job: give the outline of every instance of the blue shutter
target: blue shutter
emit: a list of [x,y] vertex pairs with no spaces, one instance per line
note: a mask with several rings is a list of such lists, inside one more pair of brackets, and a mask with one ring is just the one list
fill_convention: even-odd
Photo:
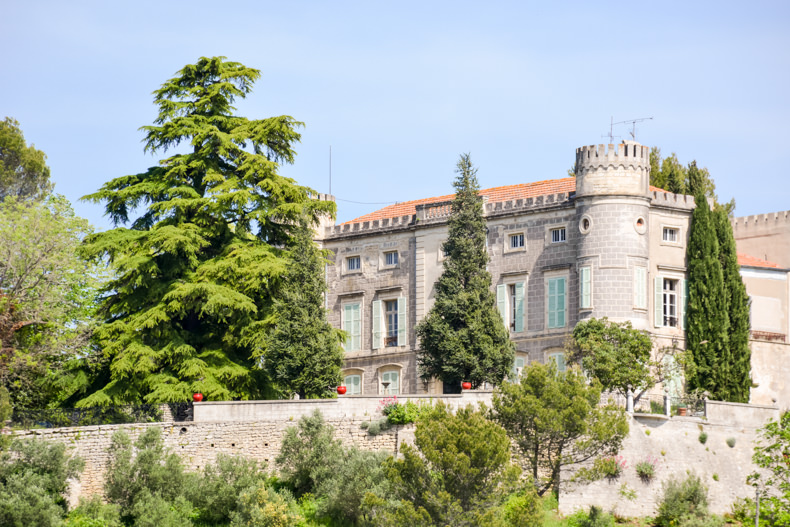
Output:
[[557,278],[557,327],[565,327],[566,323],[566,278]]
[[591,291],[590,276],[591,272],[590,267],[584,267],[580,269],[580,308],[585,309],[589,309],[591,306]]
[[372,349],[378,349],[382,347],[382,323],[381,319],[382,301],[373,301],[373,315],[372,334],[373,338]]
[[525,290],[525,286],[524,282],[519,282],[515,284],[515,323],[514,332],[524,332],[524,312]]
[[557,300],[556,287],[557,289],[556,279],[548,279],[548,328],[552,328],[556,327],[556,320]]

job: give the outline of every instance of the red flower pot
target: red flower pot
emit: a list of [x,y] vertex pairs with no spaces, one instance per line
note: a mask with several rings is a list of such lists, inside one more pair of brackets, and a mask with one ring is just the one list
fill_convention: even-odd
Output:
[[466,381],[462,383],[462,389],[466,390],[470,390],[472,387],[472,386],[471,382]]
[[347,389],[345,386],[338,386],[337,388],[337,392],[339,395],[343,395],[346,393]]
[[203,399],[203,394],[201,393],[197,393],[193,394],[193,401],[197,402],[201,402]]

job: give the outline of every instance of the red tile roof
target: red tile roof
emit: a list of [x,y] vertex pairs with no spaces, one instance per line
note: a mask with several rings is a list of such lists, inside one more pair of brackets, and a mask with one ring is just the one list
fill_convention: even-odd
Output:
[[755,257],[742,253],[737,253],[738,261],[739,265],[749,267],[770,268],[774,268],[779,269],[780,267],[778,264],[771,262]]
[[[534,197],[551,194],[575,192],[576,180],[573,176],[566,178],[505,186],[480,190],[479,194],[488,198],[488,203],[493,203]],[[454,194],[397,203],[359,217],[344,223],[353,223],[392,218],[415,214],[417,205],[448,201],[454,199]],[[664,191],[656,187],[650,186],[651,191]]]

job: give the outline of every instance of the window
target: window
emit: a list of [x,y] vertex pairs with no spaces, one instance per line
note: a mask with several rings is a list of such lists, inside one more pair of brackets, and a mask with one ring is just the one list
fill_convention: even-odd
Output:
[[655,312],[654,314],[656,327],[673,327],[684,329],[683,315],[685,311],[686,295],[686,281],[682,279],[672,277],[660,276],[655,279]]
[[373,301],[373,349],[378,349],[383,347],[406,346],[406,297],[400,297],[395,299]]
[[679,229],[672,227],[663,227],[662,233],[662,240],[665,242],[674,243],[678,242]]
[[580,268],[579,273],[580,299],[580,309],[592,309],[591,276],[591,267],[588,266]]
[[566,241],[566,227],[561,227],[559,228],[551,229],[551,243],[560,243]]
[[358,374],[346,375],[344,379],[344,384],[347,388],[347,393],[350,395],[358,395],[362,393],[361,377],[362,376]]
[[561,328],[566,326],[566,277],[557,277],[547,279],[548,298],[547,301],[547,312],[548,328]]
[[399,372],[394,370],[381,372],[380,393],[384,395],[395,395],[399,394]]
[[361,303],[344,304],[342,314],[343,316],[342,327],[344,331],[348,333],[348,337],[344,345],[345,352],[356,351],[361,348]]
[[647,309],[647,296],[646,292],[647,286],[647,269],[643,267],[635,267],[634,290],[634,304],[637,309]]
[[549,360],[555,362],[558,372],[566,372],[566,366],[565,357],[563,352],[558,352],[554,353],[549,353]]
[[521,377],[526,361],[525,356],[516,355],[513,366],[508,380],[512,383],[516,383],[520,382]]
[[386,324],[385,347],[391,347],[398,345],[398,300],[389,300],[384,302],[385,308]]
[[513,249],[524,248],[524,233],[519,233],[517,234],[510,234],[510,248]]
[[385,266],[389,267],[393,267],[398,265],[398,253],[399,252],[395,251],[384,252]]
[[513,332],[522,332],[525,330],[524,317],[525,295],[525,282],[516,282],[509,284],[501,284],[497,286],[497,306],[503,319],[503,322],[508,329]]
[[346,270],[348,271],[361,270],[361,260],[360,256],[346,257]]

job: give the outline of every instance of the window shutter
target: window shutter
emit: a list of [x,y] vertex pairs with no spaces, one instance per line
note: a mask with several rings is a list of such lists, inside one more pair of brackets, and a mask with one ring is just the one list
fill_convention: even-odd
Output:
[[407,301],[405,297],[398,297],[398,346],[407,345],[406,320],[406,315]]
[[382,347],[382,325],[381,318],[382,302],[379,300],[373,302],[373,315],[372,334],[373,338],[372,349],[378,349]]
[[557,278],[557,327],[565,327],[566,323],[566,304],[565,300],[566,294],[566,278]]
[[524,316],[525,286],[524,282],[519,282],[515,284],[515,325],[514,332],[524,332]]
[[557,294],[556,291],[557,284],[556,283],[556,279],[548,279],[548,327],[552,328],[556,327]]
[[591,307],[590,271],[590,267],[584,267],[580,269],[580,308],[587,309]]
[[647,284],[646,273],[646,269],[642,267],[635,267],[635,279],[634,283],[635,293],[635,305],[637,308],[646,309],[647,307],[646,288]]
[[682,311],[680,314],[680,319],[681,329],[684,330],[686,329],[686,315],[687,307],[688,285],[688,280],[679,280],[679,285],[681,297],[681,301],[680,303]]
[[344,347],[345,351],[350,351],[355,348],[353,348],[353,339],[354,337],[352,327],[352,309],[353,305],[347,303],[344,307],[343,317],[344,315],[343,324],[343,329],[348,335],[346,342],[344,343]]
[[506,285],[502,284],[497,286],[497,307],[499,311],[502,318],[504,324],[506,328],[508,327],[507,318],[507,300]]
[[352,304],[352,336],[353,334],[352,343],[352,349],[357,350],[361,349],[361,304]]
[[654,279],[655,287],[655,291],[654,318],[654,323],[655,327],[663,327],[663,311],[662,288],[662,278],[659,276]]

